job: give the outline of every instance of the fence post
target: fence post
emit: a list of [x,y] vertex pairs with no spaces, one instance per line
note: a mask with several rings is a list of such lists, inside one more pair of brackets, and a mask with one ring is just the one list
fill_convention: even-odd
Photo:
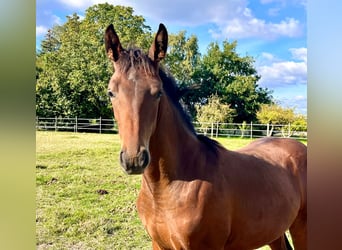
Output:
[[291,137],[291,127],[290,129],[291,123],[289,123],[288,126],[288,137]]
[[253,137],[252,133],[253,135],[253,124],[251,121],[250,127],[251,125],[250,134],[250,139],[254,138]]
[[217,121],[216,126],[216,138],[218,138],[218,137],[219,123]]
[[76,115],[75,120],[75,131],[77,134],[78,130],[78,119]]
[[57,117],[55,117],[55,131],[57,131]]
[[102,133],[101,128],[102,130],[101,118],[100,116],[99,120],[100,124],[100,132],[99,130],[100,134]]
[[212,121],[211,126],[211,136],[213,139],[213,134],[214,124]]
[[114,117],[113,120],[113,131],[116,132],[116,125]]

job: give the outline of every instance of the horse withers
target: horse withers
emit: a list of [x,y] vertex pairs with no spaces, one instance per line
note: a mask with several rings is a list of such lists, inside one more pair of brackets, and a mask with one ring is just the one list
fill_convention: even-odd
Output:
[[306,218],[306,165],[307,150],[305,145],[292,139],[266,138],[256,140],[247,146],[237,151],[227,150],[216,142],[204,136],[197,135],[193,126],[180,104],[177,86],[173,78],[161,67],[160,62],[165,58],[168,44],[168,32],[161,23],[147,55],[137,48],[124,49],[112,24],[105,31],[105,45],[107,54],[114,66],[114,72],[107,87],[118,126],[122,146],[119,158],[122,167],[129,174],[142,174],[142,183],[137,202],[138,213],[152,241],[153,249],[216,249],[247,250],[269,245],[274,250],[289,249],[290,246],[284,233],[289,230],[296,250],[307,249],[306,235],[307,231]]

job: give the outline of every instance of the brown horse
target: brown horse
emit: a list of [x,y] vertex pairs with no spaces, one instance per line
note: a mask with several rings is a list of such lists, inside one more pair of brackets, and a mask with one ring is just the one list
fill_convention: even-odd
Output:
[[148,54],[144,54],[138,49],[123,49],[112,24],[106,29],[105,38],[106,51],[114,66],[115,71],[109,83],[108,90],[118,125],[122,146],[119,162],[128,174],[143,174],[141,188],[137,203],[138,212],[144,226],[152,239],[153,249],[220,249],[243,250],[254,249],[267,244],[273,249],[288,249],[289,245],[284,232],[289,229],[293,240],[294,248],[300,250],[307,249],[306,234],[306,145],[291,139],[283,139],[267,138],[256,140],[246,147],[236,151],[227,150],[211,139],[196,134],[194,128],[179,103],[178,90],[174,80],[158,64],[166,55],[168,36],[165,26],[161,23]]

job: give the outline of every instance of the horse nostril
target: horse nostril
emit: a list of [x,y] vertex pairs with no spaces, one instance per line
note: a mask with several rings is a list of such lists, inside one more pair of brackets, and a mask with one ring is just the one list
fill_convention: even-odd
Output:
[[120,151],[120,155],[119,156],[121,165],[124,166],[125,166],[124,153],[123,151]]
[[133,156],[128,155],[126,151],[122,150],[120,152],[119,157],[120,163],[124,170],[129,174],[140,174],[143,172],[144,168],[146,168],[150,161],[150,156],[148,150],[147,150],[143,148],[135,155],[131,155]]
[[149,163],[150,159],[149,152],[145,149],[141,151],[140,155],[139,159],[140,157],[139,165],[143,168],[145,168]]

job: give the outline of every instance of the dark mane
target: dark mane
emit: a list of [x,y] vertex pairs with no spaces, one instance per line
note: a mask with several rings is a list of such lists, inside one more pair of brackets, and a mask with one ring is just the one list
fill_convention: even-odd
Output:
[[203,135],[198,135],[193,125],[189,115],[185,111],[181,105],[179,101],[182,97],[179,88],[176,83],[175,79],[165,70],[159,67],[159,72],[157,72],[156,68],[151,59],[144,53],[140,49],[134,48],[130,48],[121,52],[120,58],[117,62],[121,71],[126,73],[132,68],[139,70],[143,70],[147,75],[154,76],[158,74],[161,79],[163,83],[163,87],[164,91],[167,95],[178,112],[189,130],[203,143],[208,147],[208,149],[216,154],[219,147],[222,147],[218,142],[207,137]]
[[200,141],[207,146],[208,149],[216,155],[217,153],[218,148],[222,147],[222,145],[216,141],[211,139],[210,138],[203,135],[198,135],[193,125],[189,115],[186,113],[179,101],[182,97],[180,94],[179,88],[176,83],[176,82],[172,76],[164,70],[163,69],[159,69],[159,75],[163,83],[163,88],[165,92],[181,116],[188,129],[195,135],[196,135],[199,140]]
[[163,89],[171,101],[174,106],[177,110],[181,116],[188,129],[195,134],[196,134],[196,132],[189,115],[185,112],[179,101],[182,98],[179,94],[179,89],[174,78],[168,73],[164,70],[160,68],[159,71],[159,75],[163,83]]
[[154,76],[158,74],[158,73],[151,59],[144,53],[139,49],[137,48],[132,47],[121,52],[119,60],[117,62],[121,71],[126,74],[131,68],[138,70],[142,69],[147,75]]

